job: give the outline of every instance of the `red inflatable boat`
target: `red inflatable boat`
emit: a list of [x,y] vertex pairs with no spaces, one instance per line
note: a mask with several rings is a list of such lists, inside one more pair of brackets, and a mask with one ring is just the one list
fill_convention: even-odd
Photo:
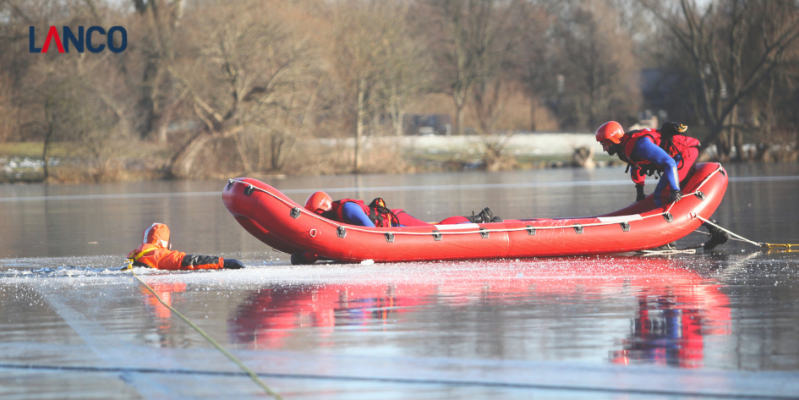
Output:
[[372,260],[382,262],[537,257],[630,252],[655,248],[686,236],[702,224],[701,218],[709,219],[720,203],[727,187],[727,173],[719,163],[704,163],[696,165],[696,170],[683,189],[685,195],[680,202],[657,207],[651,194],[644,200],[612,213],[599,216],[571,218],[506,220],[499,223],[440,225],[382,228],[368,228],[333,221],[310,212],[274,188],[257,180],[248,178],[231,179],[223,191],[223,202],[239,223],[250,233],[271,247],[287,253],[309,251],[325,258],[349,262]]

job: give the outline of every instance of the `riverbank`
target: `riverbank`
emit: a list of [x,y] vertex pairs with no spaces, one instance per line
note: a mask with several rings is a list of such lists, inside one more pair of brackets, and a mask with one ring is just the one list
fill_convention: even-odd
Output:
[[[509,136],[441,136],[365,137],[362,143],[363,164],[359,171],[361,174],[443,172],[485,170],[521,170],[578,166],[601,167],[621,164],[617,157],[608,156],[590,133],[522,133]],[[71,143],[56,143],[51,146],[46,177],[42,152],[42,143],[33,142],[15,143],[0,143],[0,183],[74,183],[135,181],[171,179],[170,161],[177,145],[162,145],[154,142],[128,141],[108,145],[100,151]],[[276,168],[267,167],[271,163],[264,161],[271,151],[268,147],[261,151],[259,160],[248,159],[249,169],[243,167],[241,152],[234,144],[221,142],[219,150],[214,150],[195,163],[190,178],[225,178],[238,175],[259,176],[309,176],[353,173],[354,138],[322,139],[315,138],[295,141],[283,147],[281,159]],[[501,150],[499,157],[489,161],[485,151],[488,147]],[[579,148],[583,154],[574,155]]]

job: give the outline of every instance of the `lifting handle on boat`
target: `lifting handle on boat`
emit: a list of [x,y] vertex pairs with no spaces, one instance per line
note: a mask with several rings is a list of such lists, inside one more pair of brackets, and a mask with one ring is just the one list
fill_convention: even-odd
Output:
[[583,232],[583,227],[579,224],[575,224],[574,229],[577,234],[582,234]]
[[342,226],[338,226],[337,231],[337,236],[340,238],[345,238],[345,237],[347,234],[346,228]]
[[480,234],[483,239],[485,239],[489,237],[489,231],[485,228],[482,227],[478,230],[480,230]]
[[432,234],[436,242],[437,241],[441,241],[442,239],[442,235],[440,231],[438,230],[433,230]]
[[620,224],[623,231],[624,232],[629,232],[630,230],[630,223],[625,221]]
[[299,208],[297,207],[295,207],[291,210],[290,215],[293,219],[297,219],[301,214],[301,212]]
[[526,228],[528,235],[532,236],[536,235],[536,229],[529,225],[527,225]]
[[667,212],[663,214],[664,219],[669,223],[673,222],[673,215],[668,212]]
[[227,185],[226,186],[226,190],[230,190],[230,189],[233,185],[234,184],[234,180],[233,179],[229,179],[229,181]]
[[253,185],[249,185],[244,189],[244,193],[246,196],[250,196],[253,193],[254,189],[255,189]]
[[695,193],[695,196],[701,200],[704,201],[706,197],[703,192],[697,190]]
[[393,243],[395,238],[394,234],[390,232],[386,232],[388,233],[385,233],[385,238],[388,243]]

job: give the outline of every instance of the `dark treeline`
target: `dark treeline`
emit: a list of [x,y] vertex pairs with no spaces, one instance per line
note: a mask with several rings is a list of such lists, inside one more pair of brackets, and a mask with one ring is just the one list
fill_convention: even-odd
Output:
[[[795,160],[799,124],[797,79],[799,75],[799,9],[794,1],[772,0],[751,1],[559,0],[192,0],[6,0],[0,6],[0,142],[40,142],[45,162],[55,146],[66,148],[82,163],[90,180],[111,180],[135,160],[168,177],[186,178],[235,173],[328,173],[402,170],[403,161],[394,148],[365,147],[366,137],[409,135],[407,115],[449,115],[449,133],[482,135],[484,164],[492,170],[508,165],[504,146],[510,134],[520,131],[591,131],[611,118],[628,127],[638,121],[643,110],[688,124],[693,134],[720,160]],[[36,47],[42,47],[48,26],[91,27],[125,26],[129,44],[123,53],[58,53],[53,45],[46,54],[29,53],[29,26],[36,27]],[[310,145],[316,139],[341,139],[328,146]]]

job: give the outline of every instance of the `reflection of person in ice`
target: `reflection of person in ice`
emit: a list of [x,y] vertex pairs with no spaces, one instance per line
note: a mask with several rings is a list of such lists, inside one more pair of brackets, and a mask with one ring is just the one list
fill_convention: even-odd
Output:
[[661,364],[686,368],[698,368],[703,366],[704,352],[704,342],[703,335],[715,333],[726,333],[730,318],[726,297],[713,285],[707,286],[697,285],[685,293],[679,294],[650,293],[644,292],[638,297],[638,310],[634,320],[630,337],[624,341],[624,350],[611,352],[611,362],[625,364],[633,362]]
[[[174,337],[170,333],[172,325],[171,317],[172,313],[170,309],[162,304],[150,290],[144,287],[140,287],[140,291],[144,297],[148,310],[152,311],[156,318],[156,331],[161,345],[166,345],[169,340]],[[186,291],[186,284],[182,282],[169,283],[165,282],[148,282],[148,284],[165,303],[172,306],[173,294]]]

